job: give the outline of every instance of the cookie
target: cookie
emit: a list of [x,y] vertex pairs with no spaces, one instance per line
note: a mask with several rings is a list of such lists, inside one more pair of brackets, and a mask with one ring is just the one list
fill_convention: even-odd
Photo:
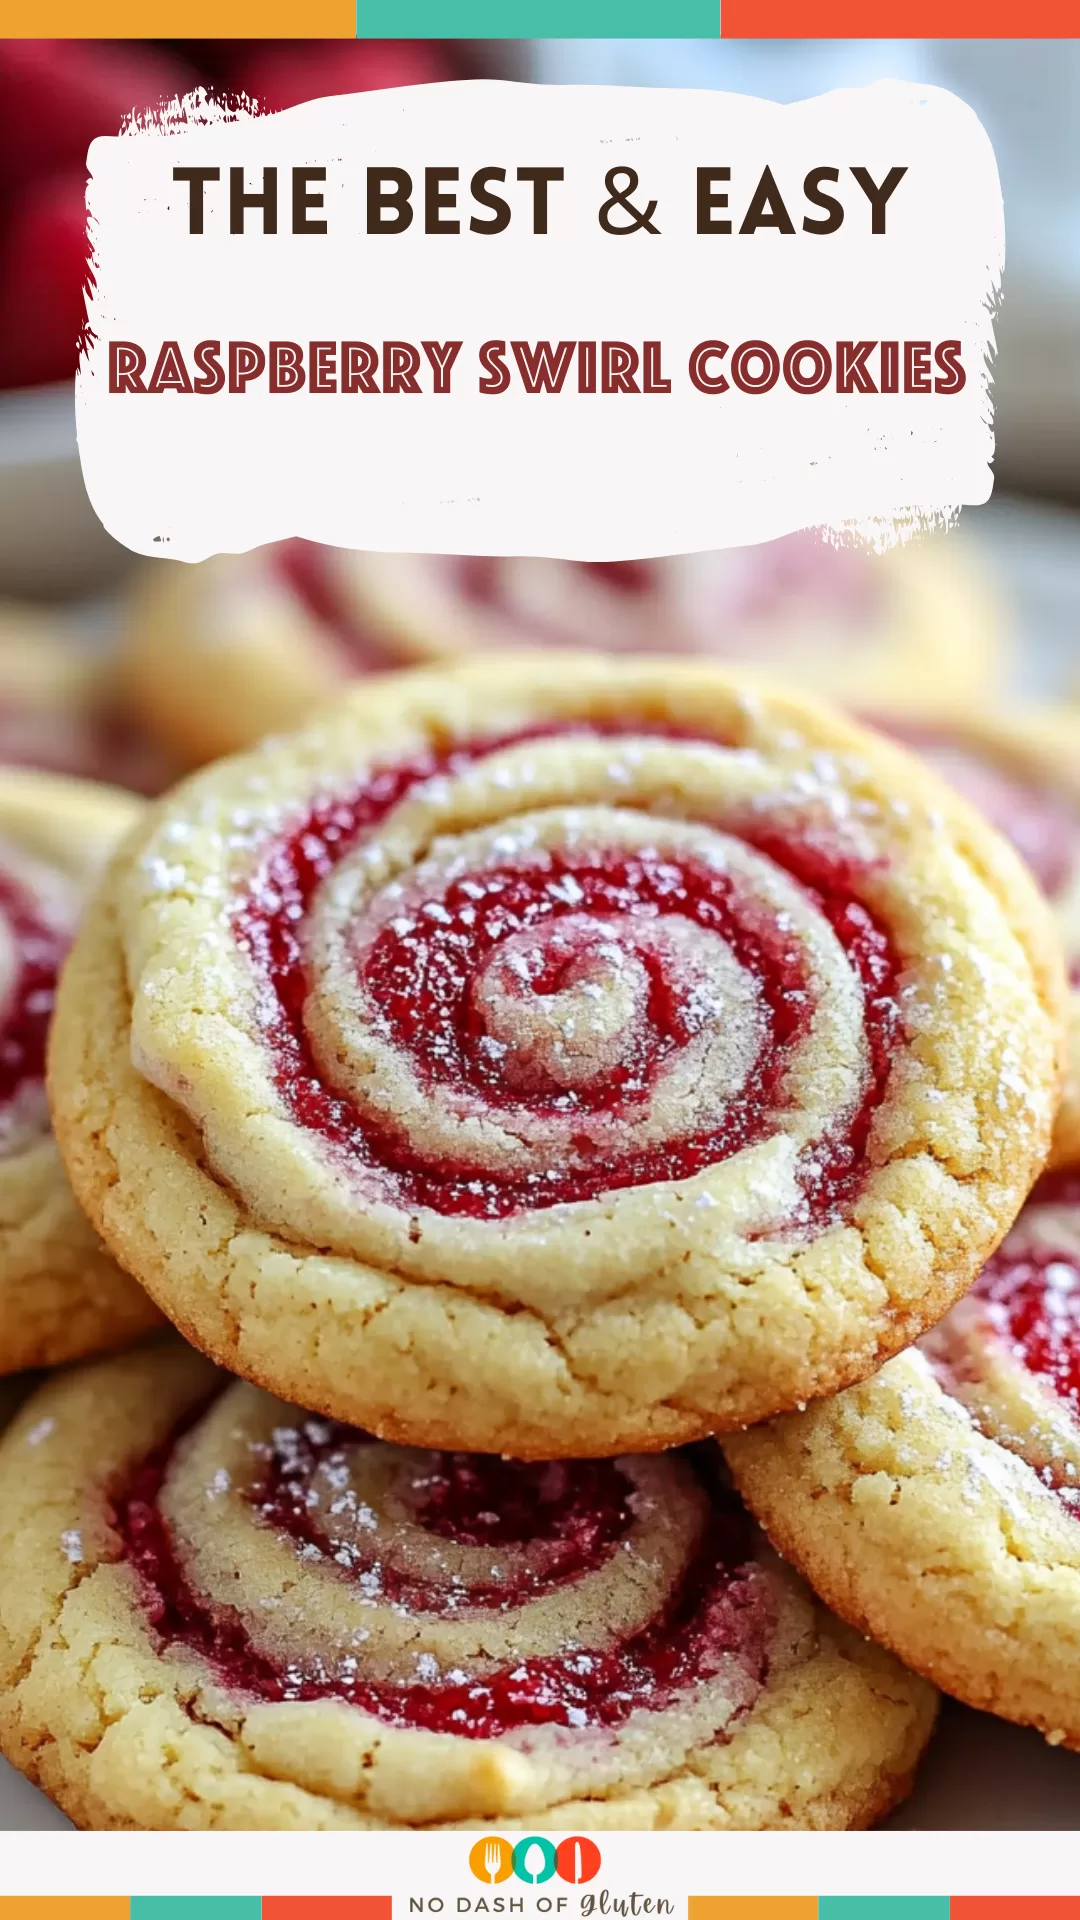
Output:
[[872,1379],[799,1415],[726,1440],[725,1449],[739,1485],[777,1546],[845,1620],[896,1650],[908,1664],[971,1705],[1038,1728],[1053,1742],[1080,1749],[1080,1185],[1075,1176],[1050,1175],[1040,1187],[971,1292],[917,1347],[892,1361]]
[[0,1445],[0,1748],[85,1827],[342,1829],[488,1824],[518,1829],[843,1827],[868,1824],[904,1794],[934,1719],[934,1691],[831,1619],[769,1550],[720,1476],[716,1443],[669,1455],[520,1465],[492,1457],[397,1448],[300,1411],[219,1373],[176,1341],[72,1374],[37,1393]]
[[925,683],[939,697],[984,691],[998,676],[1001,644],[997,611],[968,544],[961,539],[923,539],[880,556],[864,546],[838,547],[808,529],[755,547],[608,564],[417,555],[355,555],[367,621],[412,656],[432,651],[456,655],[478,648],[496,652],[518,645],[598,648],[615,653],[667,652],[774,670],[818,692],[847,700],[900,697]]
[[0,1374],[70,1359],[135,1338],[158,1319],[147,1297],[113,1264],[74,1201],[50,1128],[43,1081],[45,1045],[57,973],[85,892],[118,838],[137,816],[137,803],[112,788],[0,767],[0,1142]]
[[0,765],[22,766],[83,779],[103,781],[142,793],[161,792],[172,773],[159,751],[135,735],[120,713],[110,662],[100,651],[76,640],[55,618],[33,607],[0,602]]
[[852,701],[897,698],[924,684],[937,698],[985,693],[999,665],[998,619],[964,542],[927,539],[887,555],[828,545],[810,532],[760,546],[646,562],[580,563],[549,560],[354,553],[293,541],[192,566],[161,562],[150,568],[126,632],[131,701],[155,734],[193,765],[248,745],[265,733],[294,727],[303,714],[358,674],[451,656],[529,646],[589,646],[618,654],[660,651],[774,666],[810,686]]
[[1028,865],[1056,912],[1072,992],[1069,1061],[1064,1092],[1055,1127],[1051,1161],[1056,1167],[1080,1163],[1080,723],[1066,710],[1031,710],[1013,715],[945,709],[938,712],[875,717],[875,724],[917,752],[966,797],[1011,841]]
[[1045,1155],[1057,1092],[1065,1013],[1060,954],[1046,904],[1012,851],[913,759],[810,703],[706,666],[538,654],[365,683],[305,731],[196,775],[152,811],[86,918],[62,984],[49,1067],[55,1124],[76,1191],[106,1242],[187,1336],[225,1366],[290,1399],[395,1440],[545,1458],[661,1448],[779,1412],[863,1376],[944,1313],[1012,1222]]

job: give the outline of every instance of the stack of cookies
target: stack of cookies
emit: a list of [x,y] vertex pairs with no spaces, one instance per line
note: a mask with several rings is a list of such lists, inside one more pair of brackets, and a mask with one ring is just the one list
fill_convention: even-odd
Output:
[[[868,1825],[904,1795],[933,1726],[937,1687],[1080,1746],[1080,1185],[1080,1076],[1064,948],[1080,946],[1079,798],[1067,756],[1019,731],[895,721],[924,757],[777,685],[686,659],[495,651],[459,664],[361,680],[301,728],[201,770],[140,814],[90,899],[61,978],[48,1044],[48,1121],[39,1092],[60,856],[81,871],[89,810],[43,849],[3,795],[4,1124],[40,1162],[42,1230],[12,1220],[0,1272],[33,1240],[39,1288],[11,1296],[22,1324],[63,1279],[51,1332],[20,1363],[124,1344],[155,1318],[177,1329],[47,1382],[0,1441],[0,1748],[86,1827],[808,1828]],[[1027,864],[954,788],[980,782],[978,798],[1022,839]]]

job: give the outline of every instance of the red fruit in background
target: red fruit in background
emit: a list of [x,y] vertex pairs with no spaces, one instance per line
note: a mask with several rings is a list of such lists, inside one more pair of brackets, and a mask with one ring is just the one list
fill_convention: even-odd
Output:
[[10,192],[31,179],[72,166],[85,166],[87,150],[95,136],[116,134],[129,111],[149,108],[198,84],[198,77],[184,61],[167,51],[139,43],[70,41],[0,40],[0,174]]
[[[72,377],[78,362],[78,340],[86,317],[83,293],[89,248],[86,236],[85,167],[87,150],[94,137],[116,133],[129,113],[150,108],[199,84],[197,69],[169,49],[140,42],[0,41],[0,187],[7,197],[0,239],[0,388],[31,386]],[[430,82],[454,77],[443,47],[422,41],[334,42],[223,43],[216,67],[226,87],[244,90],[270,112],[332,94]]]
[[267,42],[249,50],[229,68],[228,83],[257,101],[268,111],[281,111],[305,101],[337,94],[432,82],[454,77],[444,51],[434,43],[418,41]]
[[86,230],[85,171],[80,169],[36,182],[25,188],[12,207],[0,247],[0,389],[36,385],[72,377],[77,365],[79,336],[85,321],[84,287],[89,249]]

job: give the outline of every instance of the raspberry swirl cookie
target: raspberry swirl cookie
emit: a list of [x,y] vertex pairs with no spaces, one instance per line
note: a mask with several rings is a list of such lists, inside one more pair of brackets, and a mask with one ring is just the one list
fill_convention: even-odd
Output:
[[777,1412],[862,1376],[936,1320],[968,1285],[1015,1215],[1045,1155],[1058,1083],[1064,1005],[1060,958],[1045,904],[1016,857],[968,808],[906,755],[813,705],[707,667],[541,655],[367,683],[306,731],[195,776],[152,811],[84,923],[62,986],[50,1059],[55,1122],[76,1191],[109,1245],[193,1342],[245,1378],[388,1439],[542,1457],[660,1448]]
[[397,1448],[287,1406],[172,1343],[72,1375],[35,1396],[0,1447],[0,1746],[84,1825],[93,1827],[342,1828],[500,1824],[512,1827],[748,1828],[865,1826],[904,1793],[933,1721],[934,1691],[831,1619],[771,1553],[720,1476],[716,1444],[664,1455],[520,1465],[485,1456]]
[[657,651],[774,665],[800,682],[857,702],[907,695],[925,681],[940,697],[984,691],[998,666],[997,618],[964,543],[931,538],[881,557],[856,547],[838,548],[807,531],[758,547],[643,562],[583,563],[536,559],[354,553],[293,541],[192,567],[161,562],[150,568],[128,632],[127,659],[131,697],[157,737],[193,765],[250,744],[264,733],[291,728],[305,712],[356,675],[435,658],[521,647],[586,646],[619,654]]
[[999,714],[946,712],[876,719],[884,731],[919,753],[1009,839],[1026,862],[1055,911],[1064,947],[1072,995],[1069,1062],[1063,1099],[1055,1127],[1051,1162],[1062,1166],[1080,1161],[1080,722],[1066,712],[1032,710],[1011,719]]
[[85,892],[119,836],[137,816],[137,805],[115,789],[0,767],[0,1374],[69,1359],[139,1336],[157,1317],[143,1292],[115,1267],[74,1202],[50,1128],[44,1089],[45,1046],[57,975]]
[[1048,1175],[970,1294],[921,1342],[870,1380],[807,1412],[727,1440],[724,1446],[740,1487],[777,1545],[845,1619],[897,1651],[904,1660],[971,1705],[1038,1728],[1052,1741],[1080,1749],[1080,1185],[1075,1176]]

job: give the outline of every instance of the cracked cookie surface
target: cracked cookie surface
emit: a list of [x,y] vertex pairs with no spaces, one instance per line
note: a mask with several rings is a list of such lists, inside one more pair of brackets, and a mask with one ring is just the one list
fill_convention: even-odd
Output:
[[970,1294],[914,1349],[888,1363],[877,1376],[802,1414],[725,1440],[725,1452],[742,1491],[777,1546],[846,1620],[895,1650],[906,1662],[970,1705],[1040,1729],[1052,1742],[1080,1749],[1080,1185],[1074,1176],[1048,1175]]
[[85,1827],[364,1828],[499,1825],[514,1828],[833,1828],[869,1824],[903,1795],[934,1722],[935,1691],[834,1621],[772,1553],[720,1476],[716,1443],[665,1455],[519,1465],[489,1457],[398,1448],[302,1412],[223,1375],[173,1339],[51,1382],[31,1400],[0,1444],[0,1748]]
[[1012,1221],[1046,1152],[1063,1048],[1064,982],[1049,910],[1015,857],[962,802],[903,753],[800,698],[705,666],[545,655],[401,676],[357,687],[307,730],[197,775],[152,810],[85,919],[60,992],[49,1066],[55,1124],[77,1193],[105,1240],[186,1335],[226,1367],[289,1398],[392,1439],[544,1457],[659,1448],[779,1412],[863,1375],[941,1316]]
[[85,894],[119,837],[137,817],[137,804],[115,789],[39,773],[0,767],[0,1374],[61,1362],[136,1338],[159,1318],[142,1290],[116,1267],[75,1202],[49,1125],[44,1086],[45,1046],[57,975]]
[[922,687],[936,699],[977,697],[993,679],[999,651],[998,619],[989,591],[962,538],[924,538],[884,555],[830,545],[809,531],[755,547],[642,562],[585,563],[535,559],[347,552],[296,540],[194,566],[160,562],[149,570],[129,621],[126,650],[129,695],[154,734],[193,765],[251,744],[266,732],[287,729],[351,678],[410,664],[521,647],[585,647],[625,656],[655,651],[765,667],[851,704],[907,697]]

